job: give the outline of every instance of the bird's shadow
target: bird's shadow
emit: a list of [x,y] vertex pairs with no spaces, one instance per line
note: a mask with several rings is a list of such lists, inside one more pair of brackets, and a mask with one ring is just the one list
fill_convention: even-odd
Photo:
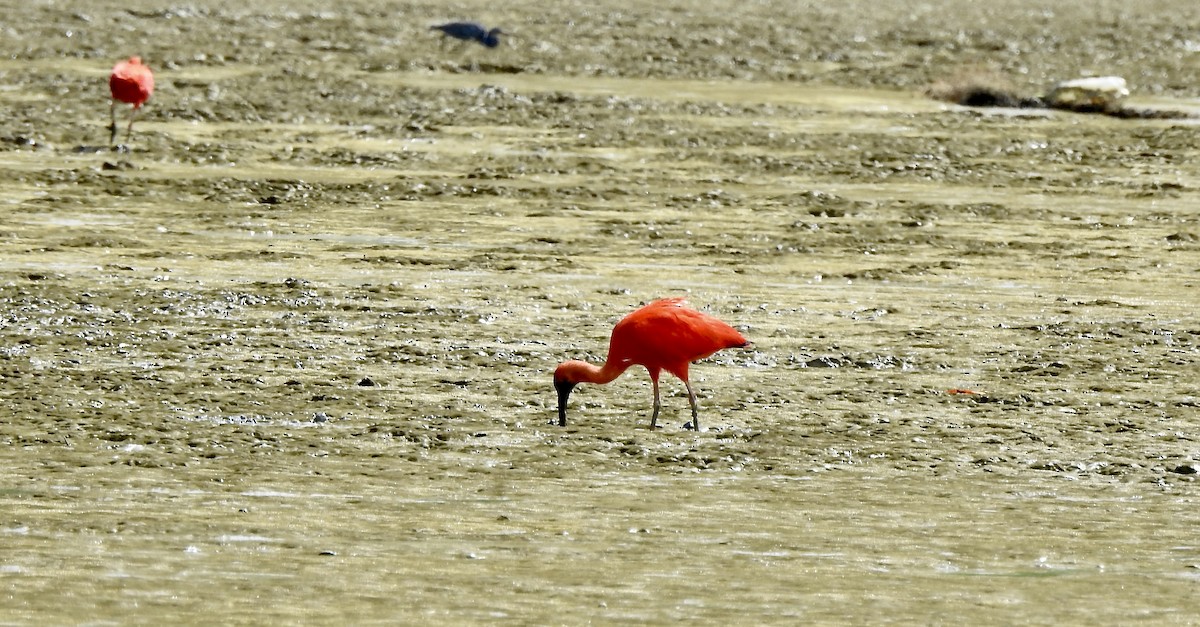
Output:
[[[719,433],[725,429],[720,426],[707,426],[701,427],[697,432],[693,422],[689,421],[680,426],[680,431],[695,433]],[[662,424],[658,424],[653,427],[646,425],[635,426],[635,430],[644,430],[653,433],[666,432],[668,427]],[[545,424],[556,427],[560,426],[557,418],[551,418]]]
[[127,154],[131,152],[130,146],[123,144],[118,144],[114,145],[78,145],[74,147],[75,154],[97,154],[106,152],[110,152]]
[[473,73],[484,74],[506,74],[513,75],[526,73],[526,69],[522,66],[510,64],[500,64],[487,62],[469,61],[471,62],[455,61],[443,61],[440,66],[441,70],[456,74],[469,74]]

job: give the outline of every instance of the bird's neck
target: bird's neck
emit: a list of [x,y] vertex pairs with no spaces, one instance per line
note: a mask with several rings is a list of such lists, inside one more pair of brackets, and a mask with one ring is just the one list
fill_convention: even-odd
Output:
[[567,380],[577,383],[584,383],[603,384],[611,382],[623,373],[628,368],[628,364],[620,365],[607,362],[602,366],[597,366],[583,361],[574,360],[565,362],[559,366],[557,373]]

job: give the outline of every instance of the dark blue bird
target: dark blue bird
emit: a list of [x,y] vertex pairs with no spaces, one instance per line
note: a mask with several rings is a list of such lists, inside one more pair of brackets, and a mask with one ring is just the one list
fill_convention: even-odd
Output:
[[468,22],[453,22],[431,27],[431,30],[439,30],[449,37],[465,41],[474,40],[489,48],[496,48],[499,44],[499,35],[505,34],[499,27],[488,30],[476,23]]

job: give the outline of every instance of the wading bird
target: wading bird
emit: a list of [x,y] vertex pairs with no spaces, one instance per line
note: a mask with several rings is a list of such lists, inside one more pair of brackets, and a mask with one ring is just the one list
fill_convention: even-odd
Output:
[[477,23],[467,22],[454,22],[430,27],[433,30],[439,30],[446,36],[465,41],[475,40],[487,48],[495,48],[500,44],[499,35],[506,34],[499,28],[486,29]]
[[709,356],[722,349],[748,346],[749,342],[735,329],[714,317],[686,307],[683,298],[669,298],[653,302],[629,314],[617,323],[612,332],[606,361],[602,367],[576,360],[566,361],[558,366],[554,374],[554,383],[558,396],[559,426],[565,426],[567,402],[572,389],[579,383],[605,384],[613,381],[632,365],[642,365],[647,369],[653,385],[654,403],[650,428],[654,430],[660,410],[659,377],[663,369],[681,379],[687,389],[692,412],[691,428],[699,430],[697,400],[688,378],[689,364]]
[[131,136],[133,123],[139,109],[151,97],[154,87],[154,79],[151,70],[141,62],[140,57],[134,56],[125,61],[118,62],[114,67],[110,76],[109,83],[112,99],[110,109],[111,120],[110,133],[110,144],[115,144],[118,129],[115,110],[118,101],[133,105],[125,141]]

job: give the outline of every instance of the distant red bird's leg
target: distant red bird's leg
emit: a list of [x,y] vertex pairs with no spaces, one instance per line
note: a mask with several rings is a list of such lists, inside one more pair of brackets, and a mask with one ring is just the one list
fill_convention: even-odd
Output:
[[695,394],[692,389],[688,380],[684,380],[684,383],[687,390],[692,412],[692,423],[691,423],[693,430],[699,432],[700,429],[698,421],[698,402]]
[[649,429],[653,431],[656,427],[656,420],[659,415],[661,406],[660,400],[659,383],[657,373],[651,373],[654,400],[652,418]]
[[138,113],[139,109],[138,107],[134,107],[131,113],[130,120],[127,129],[126,141],[129,142],[132,134],[132,128],[135,120]]

